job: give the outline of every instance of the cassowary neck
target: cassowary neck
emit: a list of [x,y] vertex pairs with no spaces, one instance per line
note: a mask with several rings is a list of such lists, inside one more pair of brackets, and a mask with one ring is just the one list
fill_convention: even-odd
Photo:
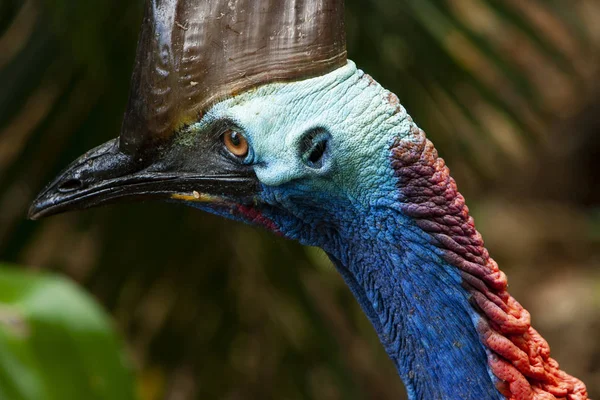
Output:
[[[345,255],[330,255],[376,329],[381,341],[397,368],[411,399],[502,399],[488,366],[486,352],[475,329],[477,315],[469,304],[468,295],[462,287],[460,274],[433,253],[431,248],[421,242],[426,239],[416,232],[412,232],[394,244],[377,241],[361,241],[360,245],[351,246]],[[404,226],[411,223],[402,217],[396,216]]]
[[490,257],[446,166],[422,131],[413,124],[410,134],[394,140],[391,146],[389,159],[397,181],[398,194],[375,201],[365,214],[363,229],[359,238],[350,236],[340,240],[347,244],[341,252],[331,247],[329,253],[375,327],[388,353],[395,363],[413,399],[586,399],[586,389],[582,382],[560,370],[556,361],[551,358],[548,344],[530,325],[530,315],[507,291],[506,277]]
[[411,399],[504,399],[495,386],[497,380],[491,372],[486,351],[475,328],[479,317],[469,302],[469,294],[462,286],[462,280],[459,270],[444,260],[438,248],[433,245],[431,239],[412,220],[396,209],[397,205],[390,202],[389,208],[377,209],[365,224],[379,226],[378,232],[365,229],[360,240],[346,238],[342,252],[330,247],[329,254],[374,326],[385,349],[395,364],[404,383]]

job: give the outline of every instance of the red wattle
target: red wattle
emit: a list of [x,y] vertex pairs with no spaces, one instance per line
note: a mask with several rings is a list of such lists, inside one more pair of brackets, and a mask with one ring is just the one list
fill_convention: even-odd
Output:
[[[470,295],[473,306],[482,317],[477,327],[483,345],[488,349],[490,370],[498,378],[500,391],[510,400],[552,400],[556,399],[583,400],[588,399],[585,385],[579,380],[560,370],[558,363],[550,357],[550,349],[546,341],[531,326],[529,313],[507,292],[507,278],[486,250],[481,236],[475,228],[474,221],[443,159],[439,157],[432,143],[426,139],[424,132],[413,123],[411,134],[396,141],[392,147],[392,164],[399,181],[399,187],[403,195],[403,212],[414,219],[419,227],[432,236],[433,242],[443,250],[445,260],[460,269],[463,280],[463,285]],[[404,112],[395,96],[390,94],[388,101],[400,112]]]

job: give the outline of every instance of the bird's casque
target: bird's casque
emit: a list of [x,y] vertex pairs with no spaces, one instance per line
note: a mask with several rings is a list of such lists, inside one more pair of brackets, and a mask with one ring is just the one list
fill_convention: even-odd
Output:
[[322,75],[346,64],[346,47],[342,0],[301,1],[295,0],[255,0],[213,1],[161,0],[147,2],[132,81],[130,98],[120,138],[120,149],[130,153],[157,146],[157,142],[167,139],[185,124],[196,122],[209,106],[220,100],[267,83],[297,80]]

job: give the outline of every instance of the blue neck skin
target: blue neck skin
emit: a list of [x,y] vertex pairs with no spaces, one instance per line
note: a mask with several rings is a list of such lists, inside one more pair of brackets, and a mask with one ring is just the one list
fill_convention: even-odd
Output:
[[[318,246],[324,249],[336,266],[373,325],[386,351],[395,364],[411,399],[459,399],[463,400],[504,399],[496,389],[494,378],[489,372],[486,352],[475,329],[475,323],[480,317],[468,303],[468,294],[461,286],[461,278],[456,267],[448,264],[439,256],[440,250],[429,243],[430,239],[412,220],[400,213],[397,200],[388,201],[383,199],[367,210],[357,205],[343,205],[341,199],[330,213],[324,213],[322,208],[313,210],[319,214],[313,215],[308,206],[294,216],[283,216],[277,211],[263,211],[280,226],[299,227],[285,232],[286,236],[308,245]],[[308,227],[299,221],[311,221],[313,216],[320,222],[318,226]],[[319,199],[316,203],[323,204]]]

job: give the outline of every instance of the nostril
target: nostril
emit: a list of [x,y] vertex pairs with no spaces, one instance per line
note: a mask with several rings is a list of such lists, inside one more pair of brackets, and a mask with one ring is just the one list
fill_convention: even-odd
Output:
[[71,178],[73,179],[69,179],[62,183],[58,186],[58,191],[62,193],[72,192],[73,191],[81,189],[83,186],[83,181],[79,179]]

